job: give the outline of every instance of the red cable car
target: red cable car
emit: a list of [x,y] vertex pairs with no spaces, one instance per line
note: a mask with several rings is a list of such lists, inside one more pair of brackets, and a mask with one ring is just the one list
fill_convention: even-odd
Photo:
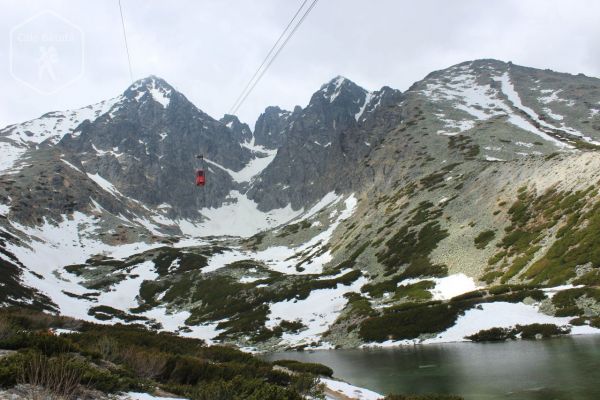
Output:
[[196,171],[196,177],[195,182],[196,186],[204,186],[206,182],[205,179],[205,175],[204,170],[200,169],[199,169],[197,170]]
[[196,186],[204,186],[206,182],[206,180],[204,168],[204,162],[203,155],[197,155],[196,158],[200,160],[199,163],[198,168],[196,171],[196,175],[195,182]]

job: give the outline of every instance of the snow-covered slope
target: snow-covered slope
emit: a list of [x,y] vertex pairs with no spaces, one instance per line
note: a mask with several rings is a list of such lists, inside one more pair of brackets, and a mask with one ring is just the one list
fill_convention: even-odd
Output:
[[73,133],[82,122],[87,120],[91,122],[103,115],[107,113],[117,104],[122,100],[122,96],[117,97],[75,110],[60,111],[50,112],[38,118],[25,122],[8,126],[0,131],[0,137],[8,138],[18,144],[35,145],[47,141],[52,145],[57,143],[66,134]]
[[[581,76],[574,77],[549,71],[535,70],[493,60],[479,60],[460,64],[428,75],[424,80],[414,85],[409,94],[418,94],[421,100],[426,102],[426,108],[438,119],[430,123],[439,135],[458,136],[467,136],[483,150],[480,154],[481,158],[492,161],[505,161],[513,158],[594,146],[600,144],[600,132],[590,117],[600,100],[600,91],[594,79]],[[582,110],[583,103],[588,105]]]

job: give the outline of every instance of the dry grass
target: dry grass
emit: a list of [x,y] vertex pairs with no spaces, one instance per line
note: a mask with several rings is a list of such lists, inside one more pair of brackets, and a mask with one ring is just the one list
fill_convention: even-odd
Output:
[[28,396],[33,400],[71,400],[76,398],[81,389],[82,373],[73,364],[73,360],[64,354],[57,357],[49,358],[41,354],[33,354],[23,365],[19,379],[19,383],[28,384],[29,392]]

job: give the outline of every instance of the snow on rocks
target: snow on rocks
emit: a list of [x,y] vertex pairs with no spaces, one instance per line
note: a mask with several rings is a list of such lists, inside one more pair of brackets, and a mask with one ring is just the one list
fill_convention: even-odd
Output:
[[2,155],[0,158],[0,174],[4,173],[9,172],[14,168],[16,163],[22,156],[26,150],[26,146],[18,146],[4,141],[0,141],[0,154]]
[[271,304],[270,309],[269,320],[264,324],[268,328],[272,328],[278,325],[283,320],[300,321],[308,328],[297,333],[284,333],[280,344],[308,344],[320,341],[320,335],[324,333],[335,320],[348,301],[343,295],[350,292],[358,292],[363,285],[367,283],[367,278],[361,277],[350,285],[345,285],[339,284],[334,288],[313,290],[306,299],[300,300],[288,300],[281,302]]
[[159,321],[163,327],[162,330],[170,332],[176,332],[181,336],[206,340],[205,341],[209,344],[213,343],[212,339],[220,334],[222,330],[217,329],[217,325],[225,320],[198,325],[186,325],[185,321],[191,316],[191,313],[187,311],[171,311],[164,307],[156,307],[141,314],[145,317]]
[[363,103],[360,109],[355,115],[355,120],[358,122],[365,111],[365,110],[371,101],[374,97],[374,94],[371,92],[367,92]]
[[[510,79],[509,73],[506,72],[498,78],[494,79],[500,83],[502,88],[502,92],[506,95],[508,99],[514,106],[523,112],[541,126],[551,129],[557,129],[557,126],[553,125],[542,119],[539,116],[533,109],[524,105],[518,93],[515,89]],[[523,129],[534,133],[544,139],[544,140],[552,142],[559,147],[566,148],[572,148],[573,146],[567,144],[549,135],[536,127],[524,118],[513,114],[509,115],[509,122]],[[579,136],[588,141],[593,140],[590,138],[584,137],[582,133],[568,127],[563,124],[559,128],[568,133],[577,136]],[[563,118],[555,118],[559,119]]]
[[[298,247],[273,246],[259,252],[250,252],[234,249],[215,255],[208,261],[208,265],[203,271],[210,272],[219,269],[230,263],[246,259],[261,261],[271,270],[287,274],[316,274],[321,273],[324,265],[332,259],[330,251],[322,251],[323,246],[328,243],[338,225],[353,214],[357,204],[357,199],[352,194],[344,201],[344,209],[337,216],[327,229]],[[245,225],[238,228],[247,230],[247,236],[256,232],[256,228],[251,229],[254,221],[261,221],[260,217],[253,221],[251,212],[244,214],[238,214],[233,210],[230,220],[226,215],[221,215],[219,220],[215,215],[215,222],[221,224],[230,232],[237,225]],[[309,262],[303,263],[303,271],[296,271],[295,266],[303,258],[308,258]],[[332,200],[332,196],[325,196],[331,207],[341,201],[337,199]],[[237,215],[246,215],[249,221],[247,224],[241,224]],[[205,229],[212,228],[211,232],[217,231],[217,227],[204,224]],[[189,232],[186,228],[182,228],[184,233]],[[222,212],[222,207],[216,212]],[[243,233],[239,229],[236,233]],[[321,205],[327,202],[322,200]],[[282,223],[285,218],[281,218]]]
[[498,92],[488,84],[484,85],[477,82],[477,75],[475,71],[471,70],[469,66],[461,66],[454,69],[455,74],[450,82],[442,82],[441,80],[433,79],[427,84],[425,89],[420,92],[430,100],[436,102],[452,101],[454,105],[454,108],[460,110],[475,119],[461,119],[451,118],[441,113],[435,114],[446,127],[437,133],[451,136],[473,128],[476,120],[485,120],[498,115],[506,114],[509,110],[508,108],[498,96]]
[[9,126],[0,131],[0,134],[5,135],[17,143],[28,144],[38,144],[48,139],[53,144],[57,143],[65,134],[76,134],[75,130],[83,121],[88,120],[93,121],[105,114],[117,103],[122,100],[122,95],[114,98],[89,106],[74,110],[51,112],[32,120]]
[[127,277],[111,287],[109,291],[101,293],[98,298],[98,304],[108,305],[120,309],[128,309],[137,307],[138,303],[135,297],[140,291],[141,284],[146,280],[152,281],[159,276],[155,271],[155,266],[153,261],[145,261],[135,266],[128,272]]
[[383,399],[383,395],[367,389],[354,386],[345,382],[326,378],[320,378],[320,381],[326,386],[325,394],[327,400],[338,400],[340,395],[344,396],[344,399],[359,400],[376,400]]
[[102,189],[116,197],[124,197],[114,186],[114,185],[99,175],[98,173],[94,174],[87,173],[87,176],[91,179],[102,188]]
[[[66,293],[82,295],[86,290],[75,276],[61,273],[61,266],[84,263],[91,254],[100,254],[109,255],[117,259],[123,258],[161,245],[159,244],[148,244],[141,242],[117,246],[108,245],[94,238],[96,223],[92,217],[75,211],[71,218],[66,218],[58,224],[53,224],[45,221],[43,225],[35,227],[29,227],[21,225],[15,222],[11,222],[13,228],[32,238],[31,242],[24,246],[19,246],[10,242],[6,243],[6,249],[15,255],[29,270],[23,274],[23,283],[28,286],[34,287],[50,297],[64,314],[89,321],[88,309],[90,302],[72,297]],[[128,290],[125,295],[120,290],[103,294],[110,305],[122,309],[124,300],[128,304],[134,304],[133,300],[139,291],[131,292],[131,287],[142,283],[137,279],[128,279],[122,282],[123,288]],[[148,265],[134,266],[135,270],[144,276],[150,276],[151,272]],[[130,296],[127,301],[122,296]]]
[[345,78],[341,76],[338,76],[332,80],[327,88],[328,90],[322,95],[331,102],[329,103],[331,103],[339,96],[343,82],[345,81]]
[[435,282],[435,287],[430,291],[433,296],[433,300],[448,300],[456,296],[478,289],[474,279],[462,273],[458,273],[441,278],[436,278],[430,279]]
[[[257,156],[250,160],[246,166],[239,171],[234,171],[224,167],[221,165],[206,158],[204,160],[210,164],[228,173],[234,181],[239,183],[250,182],[253,178],[261,173],[273,160],[277,154],[277,150],[271,150],[264,148],[260,152],[262,156]],[[252,146],[256,148],[261,146]]]

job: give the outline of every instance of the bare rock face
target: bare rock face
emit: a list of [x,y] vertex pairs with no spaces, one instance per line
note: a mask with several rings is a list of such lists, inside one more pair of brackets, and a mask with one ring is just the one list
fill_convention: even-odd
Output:
[[220,119],[221,123],[226,126],[233,132],[235,140],[237,140],[239,143],[250,142],[252,141],[253,136],[252,132],[250,128],[246,123],[242,123],[236,116],[228,114],[227,113],[224,117]]
[[251,152],[240,145],[240,140],[248,140],[248,131],[241,127],[239,131],[233,130],[199,110],[182,95],[160,78],[150,77],[135,83],[123,93],[121,100],[106,114],[92,122],[84,122],[75,131],[64,136],[58,145],[83,163],[87,172],[97,173],[115,185],[123,194],[153,207],[163,203],[171,205],[175,214],[183,216],[195,216],[198,209],[207,206],[220,206],[235,184],[226,171],[212,164],[208,165],[211,179],[201,192],[194,185],[194,171],[199,165],[195,155],[202,154],[208,162],[213,162],[224,168],[238,171],[251,159]]
[[380,135],[384,133],[374,121],[379,113],[390,104],[400,100],[401,92],[388,88],[371,93],[345,78],[337,76],[313,95],[308,106],[303,109],[297,107],[292,114],[273,107],[268,108],[257,122],[255,133],[258,143],[259,131],[264,143],[276,144],[267,140],[274,138],[281,140],[277,155],[274,160],[263,172],[248,192],[249,197],[258,202],[261,208],[266,210],[284,206],[291,203],[292,207],[297,209],[307,205],[331,191],[344,191],[355,186],[357,182],[354,171],[358,166],[358,162],[368,154]]
[[285,135],[289,126],[289,120],[292,113],[275,106],[268,106],[265,110],[259,117],[256,122],[254,132],[255,144],[268,148],[273,149],[279,148],[283,143],[285,139]]

